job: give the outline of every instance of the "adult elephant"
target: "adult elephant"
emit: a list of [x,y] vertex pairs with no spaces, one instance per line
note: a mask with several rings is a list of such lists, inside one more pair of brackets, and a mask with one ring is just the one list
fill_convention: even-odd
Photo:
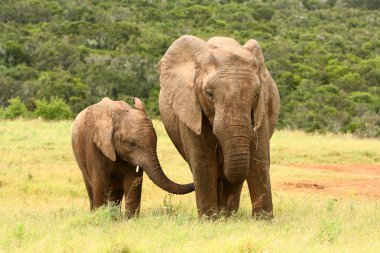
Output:
[[159,63],[160,81],[160,88],[159,105],[162,119],[169,136],[182,156],[188,163],[193,174],[198,212],[199,215],[212,215],[222,210],[229,212],[238,210],[243,182],[247,180],[253,208],[252,213],[255,216],[259,214],[270,218],[273,214],[272,196],[269,172],[270,162],[270,139],[274,131],[279,112],[280,99],[277,87],[264,63],[264,58],[258,42],[254,40],[250,40],[243,46],[233,39],[224,37],[214,37],[206,41],[193,36],[185,35],[173,42]]

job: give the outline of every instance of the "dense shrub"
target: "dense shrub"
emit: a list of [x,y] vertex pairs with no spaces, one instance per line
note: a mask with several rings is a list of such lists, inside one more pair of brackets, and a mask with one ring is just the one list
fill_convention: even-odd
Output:
[[62,99],[58,98],[52,98],[49,103],[45,100],[36,100],[36,108],[33,114],[38,117],[42,117],[44,119],[51,120],[55,120],[70,119],[74,116],[70,108]]
[[15,98],[9,99],[9,106],[4,109],[1,109],[0,112],[0,117],[6,119],[13,119],[21,117],[27,117],[28,113],[27,107],[25,105],[20,99],[21,98],[17,97]]

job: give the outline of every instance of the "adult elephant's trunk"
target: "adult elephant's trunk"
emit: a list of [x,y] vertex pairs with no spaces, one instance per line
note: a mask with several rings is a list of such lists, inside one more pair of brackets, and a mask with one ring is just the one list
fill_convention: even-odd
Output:
[[244,120],[244,117],[233,117],[235,118],[229,125],[228,122],[223,127],[223,129],[217,136],[220,142],[223,151],[224,161],[224,174],[227,180],[231,183],[238,183],[242,182],[247,178],[249,170],[250,162],[250,141],[251,127],[248,122],[249,120]]
[[243,182],[247,177],[249,169],[250,163],[250,146],[248,138],[238,136],[240,137],[232,137],[237,142],[222,145],[224,157],[224,174],[227,179],[230,183],[236,183]]
[[187,184],[181,185],[183,184],[178,184],[170,180],[164,173],[159,162],[156,154],[154,153],[154,155],[150,156],[154,158],[152,158],[147,160],[145,164],[143,165],[142,165],[144,170],[148,176],[157,186],[170,193],[177,194],[186,194],[191,192],[194,191],[194,185],[193,183]]

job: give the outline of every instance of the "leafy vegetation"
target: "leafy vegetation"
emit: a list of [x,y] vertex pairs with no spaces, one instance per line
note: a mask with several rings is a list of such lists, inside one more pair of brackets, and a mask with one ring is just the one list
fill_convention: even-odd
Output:
[[19,97],[17,97],[8,100],[9,105],[8,107],[4,109],[0,108],[0,120],[1,118],[6,119],[14,119],[22,117],[27,117],[28,115],[28,111],[26,107],[21,101]]
[[[157,187],[144,175],[141,212],[140,217],[132,220],[124,219],[119,208],[111,205],[90,213],[88,199],[81,173],[72,154],[70,139],[72,121],[22,120],[0,121],[0,200],[0,251],[7,252],[353,252],[378,252],[380,245],[380,200],[376,198],[367,199],[367,196],[356,196],[355,187],[343,193],[341,186],[328,193],[323,189],[307,192],[286,190],[282,186],[290,182],[323,182],[323,184],[349,182],[354,186],[362,182],[366,183],[362,190],[378,189],[378,184],[369,189],[370,182],[378,182],[378,174],[364,173],[358,170],[360,164],[378,166],[371,172],[378,173],[380,158],[380,142],[372,139],[358,139],[348,135],[330,135],[326,136],[306,134],[299,131],[276,131],[272,143],[272,156],[271,176],[275,218],[273,222],[254,221],[250,215],[251,206],[247,184],[243,186],[240,210],[235,216],[214,221],[198,220],[195,207],[195,194],[181,195],[169,195]],[[180,183],[191,182],[192,178],[189,168],[169,139],[161,122],[154,120],[158,138],[158,156],[165,172],[170,178]],[[352,172],[311,169],[305,169],[304,164],[314,165],[325,164],[355,164]]]
[[34,112],[35,116],[41,117],[48,120],[58,120],[69,119],[73,117],[73,114],[70,108],[62,99],[58,98],[52,98],[50,102],[46,102],[45,100],[36,100],[36,108]]
[[276,0],[272,1],[192,0],[166,1],[134,0],[75,1],[21,0],[1,0],[0,7],[0,106],[7,107],[9,99],[18,96],[30,111],[35,109],[37,99],[49,101],[52,97],[61,98],[76,113],[105,96],[124,100],[130,96],[136,96],[144,99],[152,116],[158,116],[158,94],[159,84],[155,66],[173,40],[184,34],[191,34],[206,39],[215,35],[230,36],[242,43],[253,37],[261,43],[268,67],[280,90],[283,103],[278,127],[295,128],[321,132],[347,132],[365,136],[380,136],[380,63],[379,0]]

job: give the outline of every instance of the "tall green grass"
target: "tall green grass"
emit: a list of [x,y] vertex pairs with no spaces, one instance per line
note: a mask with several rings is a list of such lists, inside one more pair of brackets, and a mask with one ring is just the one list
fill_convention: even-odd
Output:
[[[295,168],[290,164],[380,164],[380,141],[372,139],[358,139],[344,135],[310,135],[299,132],[280,131],[275,133],[272,142],[272,161],[271,178],[273,183],[275,220],[271,222],[253,220],[250,215],[251,209],[247,187],[243,188],[241,208],[237,214],[229,218],[222,218],[216,221],[199,220],[196,213],[194,193],[183,196],[169,195],[153,184],[148,178],[144,177],[141,216],[132,220],[125,219],[117,207],[111,205],[91,213],[82,178],[71,151],[70,141],[71,121],[49,122],[37,120],[19,120],[15,121],[0,121],[0,252],[377,252],[380,247],[380,201],[351,195],[340,196],[286,191],[279,187],[282,183],[292,179],[325,180],[360,177],[355,174],[346,175],[318,170],[304,170],[300,167]],[[158,152],[163,168],[170,178],[179,183],[192,182],[191,173],[165,133],[162,122],[154,121],[158,137]],[[361,179],[368,176],[360,175]]]

